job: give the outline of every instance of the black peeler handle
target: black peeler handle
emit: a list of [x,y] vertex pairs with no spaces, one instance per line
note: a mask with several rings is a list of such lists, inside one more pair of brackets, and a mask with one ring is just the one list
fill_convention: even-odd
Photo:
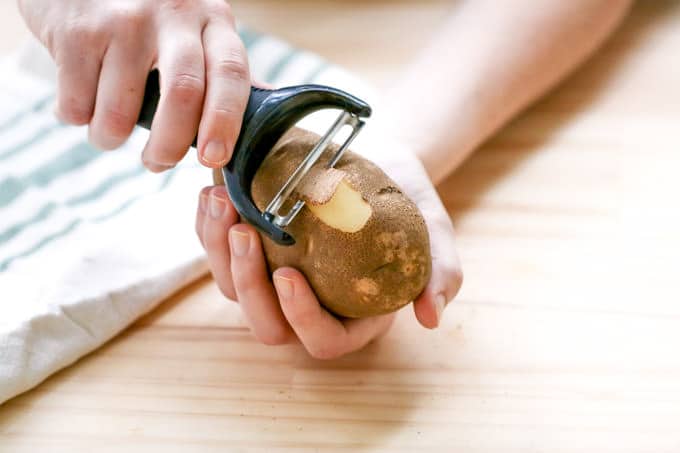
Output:
[[[360,117],[368,117],[371,113],[371,107],[361,100],[341,90],[321,85],[301,85],[272,90],[251,87],[250,96],[244,115],[241,130],[231,160],[223,169],[223,173],[228,192],[235,208],[242,217],[276,242],[282,245],[293,245],[296,239],[266,218],[253,202],[251,194],[251,184],[257,169],[279,139],[302,118],[320,109],[329,108],[340,109]],[[159,74],[155,69],[148,77],[143,103],[137,125],[150,129],[160,98]],[[196,146],[195,139],[192,146]]]
[[[160,99],[160,83],[158,70],[153,70],[149,75],[147,79],[144,97],[139,117],[137,121],[138,125],[150,131]],[[251,87],[249,101],[244,116],[244,123],[247,122],[257,108],[266,98],[272,91],[253,87]],[[194,139],[191,146],[196,147],[196,139]]]

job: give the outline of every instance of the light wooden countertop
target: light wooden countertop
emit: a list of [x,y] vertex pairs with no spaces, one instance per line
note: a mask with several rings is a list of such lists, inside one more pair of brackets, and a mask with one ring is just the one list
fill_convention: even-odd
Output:
[[[209,278],[187,288],[105,347],[0,408],[0,452],[61,451],[295,451],[618,452],[680,452],[680,201],[680,2],[646,2],[639,5],[610,43],[583,69],[498,135],[441,186],[440,192],[456,224],[466,280],[458,301],[447,310],[443,327],[433,332],[419,328],[408,309],[385,339],[349,357],[330,362],[312,361],[298,346],[270,347],[257,344],[241,322],[237,304],[225,302]],[[384,83],[426,39],[449,2],[345,1],[242,2],[233,2],[238,17],[348,66],[375,83]],[[1,4],[2,22],[17,15]]]

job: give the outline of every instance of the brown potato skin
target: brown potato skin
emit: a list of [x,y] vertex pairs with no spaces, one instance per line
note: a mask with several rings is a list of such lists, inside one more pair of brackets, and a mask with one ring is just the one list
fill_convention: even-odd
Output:
[[[367,317],[390,313],[413,301],[427,285],[431,271],[431,261],[429,237],[424,219],[416,206],[378,166],[348,150],[334,168],[347,172],[346,180],[372,207],[372,215],[363,228],[357,233],[346,233],[326,225],[307,209],[303,209],[286,229],[297,240],[294,246],[281,246],[263,236],[263,245],[270,271],[287,266],[297,268],[306,276],[319,301],[329,310],[337,315],[350,318]],[[293,128],[275,147],[256,173],[251,190],[256,205],[263,210],[299,163],[319,140],[317,134]],[[316,165],[323,165],[336,148],[330,148]],[[220,184],[221,174],[216,171],[215,182]],[[283,212],[289,207],[284,205]]]

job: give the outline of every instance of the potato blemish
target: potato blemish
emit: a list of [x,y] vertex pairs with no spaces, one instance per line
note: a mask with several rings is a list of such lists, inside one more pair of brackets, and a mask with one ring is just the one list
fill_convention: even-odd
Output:
[[408,276],[412,276],[417,270],[417,266],[412,262],[408,262],[403,265],[402,264],[401,270],[404,275]]
[[377,243],[385,249],[385,260],[387,263],[391,263],[398,259],[399,260],[404,261],[408,259],[407,253],[406,251],[408,247],[408,239],[406,233],[402,231],[396,232],[384,232],[379,234],[377,238]]
[[[295,193],[289,199],[291,205],[297,199],[304,200],[306,206],[286,229],[298,241],[292,246],[281,246],[263,234],[262,241],[268,268],[272,272],[284,266],[294,267],[304,274],[321,304],[332,313],[341,317],[358,318],[380,315],[395,311],[418,296],[426,286],[431,273],[431,250],[426,223],[417,207],[382,170],[373,163],[348,150],[332,169],[324,168],[324,164],[337,152],[339,145],[333,143],[297,187]],[[252,182],[251,191],[255,203],[260,210],[264,209],[319,140],[320,136],[295,128],[274,147],[260,166]]]
[[362,295],[366,295],[375,296],[379,294],[380,290],[378,284],[372,279],[364,277],[355,281],[354,284],[355,290],[358,294]]

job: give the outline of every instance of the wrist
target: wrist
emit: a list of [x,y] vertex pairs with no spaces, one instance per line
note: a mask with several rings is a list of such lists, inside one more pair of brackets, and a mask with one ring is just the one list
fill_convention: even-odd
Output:
[[[421,121],[418,127],[410,117],[405,117],[398,108],[390,107],[385,108],[384,104],[380,104],[358,138],[353,148],[357,152],[377,163],[387,161],[391,163],[396,160],[407,161],[422,168],[431,182],[436,185],[447,173],[451,171],[450,162],[454,157],[449,149],[442,151],[434,139],[440,135],[435,131],[424,128]],[[431,126],[425,122],[424,127]]]

